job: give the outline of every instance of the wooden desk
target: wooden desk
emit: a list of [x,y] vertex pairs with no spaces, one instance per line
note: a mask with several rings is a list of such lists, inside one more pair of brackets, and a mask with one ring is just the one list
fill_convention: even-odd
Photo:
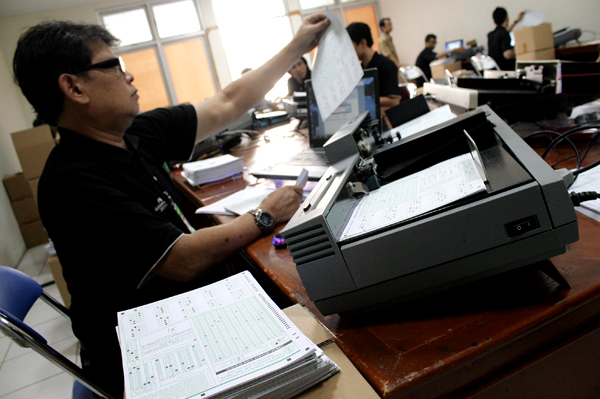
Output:
[[[335,337],[337,344],[382,397],[431,398],[447,397],[492,398],[578,398],[597,397],[600,386],[600,251],[597,241],[600,231],[600,223],[579,214],[580,240],[567,248],[567,253],[551,260],[568,280],[572,289],[565,289],[535,269],[526,267],[358,318],[342,319],[337,315],[323,316],[309,299],[287,250],[276,250],[271,243],[272,235],[247,246],[246,253],[256,271],[265,275],[291,302],[303,304]],[[600,152],[596,147],[587,157],[591,160],[598,159]],[[203,193],[197,193],[196,202],[200,204]],[[552,155],[558,160],[565,155]]]
[[590,42],[569,44],[563,47],[556,48],[555,53],[557,59],[575,61],[593,62],[598,59],[600,48],[600,40],[596,40]]
[[[243,175],[243,179],[222,181],[204,185],[200,188],[190,186],[180,174],[180,170],[173,171],[171,174],[178,189],[188,201],[186,217],[199,207],[212,204],[233,193],[245,189],[248,185],[255,184],[260,180],[255,178],[249,173],[253,170],[259,170],[276,162],[284,160],[303,149],[308,147],[307,129],[295,130],[298,125],[297,119],[293,121],[270,128],[267,132],[255,140],[244,139],[241,145],[237,146],[231,153],[234,156],[243,157],[246,170]],[[225,223],[233,217],[217,215],[213,217],[216,223]]]

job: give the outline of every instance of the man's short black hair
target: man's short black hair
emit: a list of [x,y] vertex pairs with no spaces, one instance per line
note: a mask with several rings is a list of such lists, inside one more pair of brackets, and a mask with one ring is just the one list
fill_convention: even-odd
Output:
[[498,7],[494,10],[493,15],[493,19],[496,25],[502,25],[506,19],[508,15],[507,10],[501,7]]
[[425,39],[425,42],[427,42],[431,40],[432,39],[438,40],[437,39],[436,35],[432,34],[428,34]]
[[101,26],[88,24],[78,24],[67,21],[50,21],[41,23],[28,29],[19,39],[13,61],[13,70],[16,82],[41,119],[54,127],[64,106],[64,98],[58,84],[58,77],[64,73],[73,73],[90,65],[92,60],[94,47],[104,44],[112,47],[118,44],[119,40]]
[[385,27],[385,22],[386,20],[390,20],[391,22],[390,18],[387,17],[385,18],[380,19],[379,23],[379,27],[381,28]]
[[368,25],[364,23],[360,22],[354,22],[347,26],[347,31],[352,41],[358,45],[362,39],[366,39],[366,43],[369,48],[373,46],[373,41],[370,29]]

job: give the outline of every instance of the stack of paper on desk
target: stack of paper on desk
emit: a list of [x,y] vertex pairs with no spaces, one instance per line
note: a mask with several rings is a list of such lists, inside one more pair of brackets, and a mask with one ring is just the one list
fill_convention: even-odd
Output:
[[124,369],[126,398],[284,398],[290,398],[336,373],[340,369],[324,353],[301,332],[267,295],[248,271],[196,290],[150,304],[118,313],[118,332]]
[[243,170],[243,158],[235,157],[227,154],[221,156],[183,164],[183,170],[182,175],[187,179],[190,184],[195,185],[207,183],[225,178],[241,173]]

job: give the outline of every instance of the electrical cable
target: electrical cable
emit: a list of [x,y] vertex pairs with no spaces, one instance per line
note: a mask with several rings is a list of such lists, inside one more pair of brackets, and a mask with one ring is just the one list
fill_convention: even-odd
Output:
[[593,163],[586,166],[578,169],[572,172],[575,177],[582,173],[583,173],[592,169],[599,165],[600,165],[600,160],[598,160]]
[[551,142],[542,156],[544,159],[553,148],[564,139],[572,134],[582,131],[588,130],[593,128],[600,129],[600,126],[579,126],[568,130],[561,134],[555,139]]
[[[560,137],[561,135],[560,133],[548,130],[543,130],[538,132],[532,133],[524,137],[524,140],[540,135],[555,135]],[[581,166],[581,159],[579,150],[577,148],[573,142],[567,138],[566,140],[572,147],[574,151],[577,158],[577,168],[579,169]],[[547,154],[548,151],[546,149],[546,153],[541,157],[544,159],[546,158]],[[555,140],[550,143],[551,144],[557,140]]]
[[509,126],[514,130],[515,127],[522,124],[532,124],[538,127],[543,130],[544,128],[545,127],[536,122],[530,121],[519,121],[515,123]]
[[570,198],[573,204],[573,206],[580,206],[581,203],[587,201],[593,200],[600,199],[600,194],[596,192],[588,191],[587,192],[583,192],[577,193],[578,192],[573,192],[570,194]]
[[[593,145],[597,142],[600,135],[596,134],[592,135],[592,136],[587,144],[579,150],[580,153],[585,150],[585,152],[581,158],[581,164],[584,161]],[[558,161],[550,166],[550,167],[554,168],[561,163],[571,159],[575,157],[575,155],[568,157]]]
[[[542,157],[544,160],[548,154],[557,144],[566,139],[568,140],[567,137],[575,133],[591,129],[595,129],[600,130],[600,126],[591,125],[593,126],[579,126],[568,130],[560,135],[555,139],[551,142],[543,154]],[[577,165],[576,170],[572,172],[575,178],[581,173],[589,170],[599,165],[600,164],[600,160],[593,163],[583,168],[581,166],[581,159],[578,154],[578,161]]]

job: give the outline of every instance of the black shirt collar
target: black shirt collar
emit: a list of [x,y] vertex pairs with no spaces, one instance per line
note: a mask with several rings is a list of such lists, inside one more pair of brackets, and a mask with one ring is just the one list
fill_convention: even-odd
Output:
[[95,140],[63,127],[59,127],[58,130],[60,134],[60,144],[65,147],[71,147],[76,151],[87,154],[91,156],[95,155],[106,156],[125,162],[130,162],[133,155],[138,149],[139,141],[139,137],[126,134],[125,133],[124,140],[128,149],[125,149]]

